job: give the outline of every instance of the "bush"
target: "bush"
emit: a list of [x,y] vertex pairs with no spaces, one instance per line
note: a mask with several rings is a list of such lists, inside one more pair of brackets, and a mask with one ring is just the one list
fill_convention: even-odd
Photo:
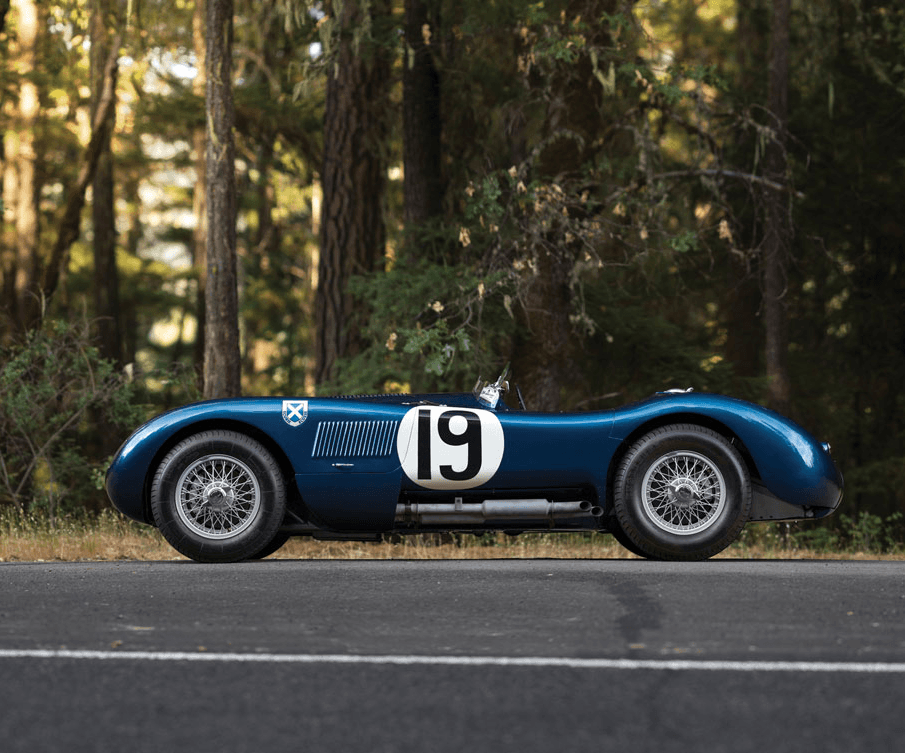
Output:
[[863,511],[857,516],[841,515],[840,522],[844,543],[850,551],[878,552],[882,553],[898,551],[902,546],[902,513],[896,512],[885,518]]
[[856,515],[838,515],[823,521],[781,522],[746,526],[740,535],[738,545],[744,549],[765,552],[789,552],[802,551],[820,554],[897,554],[905,550],[905,517],[899,512],[883,517],[863,511]]
[[135,425],[142,411],[132,403],[133,387],[111,362],[102,359],[90,340],[87,326],[57,321],[29,333],[22,343],[0,350],[0,507],[11,506],[21,512],[44,511],[52,521],[58,512],[85,506],[96,493],[94,479],[105,464],[103,432],[113,426]]

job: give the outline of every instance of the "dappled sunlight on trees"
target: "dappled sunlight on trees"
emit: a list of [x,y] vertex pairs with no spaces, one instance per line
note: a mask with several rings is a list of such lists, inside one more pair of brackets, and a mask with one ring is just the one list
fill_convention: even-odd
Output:
[[[7,360],[59,321],[88,321],[102,361],[128,368],[148,413],[197,397],[205,343],[205,312],[226,299],[209,288],[210,242],[235,234],[238,352],[242,392],[260,394],[465,389],[509,363],[530,407],[549,410],[607,408],[671,386],[724,392],[776,406],[831,443],[847,480],[846,515],[889,515],[905,505],[905,278],[900,187],[905,179],[905,144],[900,134],[905,101],[905,11],[896,3],[859,0],[555,1],[401,0],[233,0],[233,38],[229,86],[233,98],[235,206],[208,229],[209,194],[226,184],[210,173],[204,16],[195,0],[77,0],[43,3],[15,0],[0,4],[0,100],[3,132],[0,337]],[[100,432],[101,423],[94,408],[85,420]]]

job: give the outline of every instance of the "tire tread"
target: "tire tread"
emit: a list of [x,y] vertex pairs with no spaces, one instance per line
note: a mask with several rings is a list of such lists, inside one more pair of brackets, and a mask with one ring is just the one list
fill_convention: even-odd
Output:
[[[235,562],[253,558],[271,544],[282,523],[286,497],[285,484],[279,464],[260,442],[244,434],[229,430],[206,430],[192,435],[177,443],[164,457],[155,471],[150,490],[151,508],[155,525],[167,541],[180,553],[199,562]],[[173,482],[169,472],[172,464],[186,454],[203,454],[214,450],[232,455],[245,461],[250,452],[254,463],[263,467],[264,475],[258,479],[265,509],[261,511],[262,521],[253,531],[240,533],[235,540],[204,540],[191,534],[179,521],[168,500],[166,486]]]
[[[745,462],[738,450],[724,437],[714,430],[692,423],[668,425],[651,430],[632,445],[619,464],[614,479],[614,506],[617,522],[623,535],[645,556],[652,559],[691,561],[708,559],[722,551],[736,540],[750,517],[752,502],[752,484]],[[740,499],[734,520],[712,542],[693,547],[687,542],[676,541],[674,547],[652,540],[634,520],[632,506],[625,498],[632,473],[636,473],[635,464],[639,457],[657,443],[674,438],[683,433],[697,436],[705,442],[713,442],[722,449],[737,467]]]

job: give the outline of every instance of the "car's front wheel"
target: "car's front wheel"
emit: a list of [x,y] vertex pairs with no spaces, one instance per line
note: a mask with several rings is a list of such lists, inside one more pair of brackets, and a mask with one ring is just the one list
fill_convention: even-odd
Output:
[[673,560],[696,560],[709,558],[729,546],[738,536],[750,516],[752,497],[750,477],[744,461],[734,446],[717,432],[692,424],[680,424],[653,430],[635,442],[621,461],[616,474],[614,488],[614,509],[622,532],[645,555],[651,558]]
[[175,549],[194,560],[205,562],[233,562],[255,557],[269,546],[277,534],[285,513],[285,487],[278,464],[259,442],[243,434],[231,431],[204,431],[189,437],[178,444],[164,457],[154,476],[151,492],[151,508],[157,528]]

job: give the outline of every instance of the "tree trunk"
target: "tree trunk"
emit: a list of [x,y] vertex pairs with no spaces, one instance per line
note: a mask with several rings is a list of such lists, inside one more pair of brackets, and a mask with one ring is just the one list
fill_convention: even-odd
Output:
[[37,5],[33,0],[14,0],[12,7],[17,17],[17,38],[16,53],[11,65],[19,83],[19,97],[15,128],[6,138],[5,151],[10,168],[8,201],[13,214],[12,220],[15,231],[15,251],[10,268],[4,272],[12,279],[11,317],[17,330],[22,332],[34,325],[41,317],[42,299],[39,282],[41,277],[41,262],[39,253],[38,186],[36,175],[35,127],[39,111],[39,93],[33,78],[37,65],[37,45],[40,23]]
[[16,239],[14,227],[15,207],[15,198],[17,190],[17,173],[10,157],[11,146],[4,137],[0,150],[0,160],[2,160],[2,195],[0,195],[0,205],[2,220],[2,226],[0,238],[0,346],[8,344],[14,338],[17,328],[15,298]]
[[[206,173],[206,129],[201,126],[194,129],[192,134],[196,175],[193,194],[193,214],[195,222],[192,240],[192,255],[193,263],[198,275],[198,287],[196,306],[196,318],[197,326],[194,350],[194,362],[199,388],[203,391],[204,379],[206,266],[207,220]],[[197,62],[197,74],[193,83],[193,93],[200,98],[206,96],[206,44],[204,30],[206,15],[206,0],[196,0],[193,16],[193,45]]]
[[[16,254],[15,247],[16,241],[13,227],[15,208],[13,202],[17,189],[16,172],[9,158],[13,143],[7,144],[5,134],[0,144],[0,163],[2,167],[0,198],[0,216],[3,224],[0,237],[0,345],[5,345],[14,333],[15,317],[15,287],[14,283]],[[9,0],[0,0],[0,34],[5,30],[6,17],[10,8]],[[15,47],[8,42],[10,55],[9,64],[11,68],[14,64]],[[9,324],[13,327],[2,326]]]
[[91,138],[84,154],[75,182],[64,191],[67,200],[57,228],[56,239],[45,265],[39,249],[38,198],[41,191],[37,179],[34,131],[39,113],[38,90],[32,79],[36,69],[36,46],[42,19],[35,3],[30,0],[16,0],[14,7],[18,15],[18,38],[12,66],[19,78],[19,99],[16,128],[7,133],[5,141],[4,198],[8,200],[6,217],[14,228],[14,253],[6,253],[3,264],[4,290],[9,317],[17,331],[22,332],[41,323],[45,306],[55,293],[71,246],[79,236],[81,214],[88,185],[93,180],[106,134],[106,124],[114,105],[119,33],[112,39],[94,109]]
[[[519,326],[512,350],[512,379],[517,381],[531,410],[556,411],[562,408],[562,385],[575,383],[578,373],[574,360],[578,345],[578,339],[570,318],[574,311],[572,280],[576,264],[581,257],[575,247],[566,242],[561,229],[553,229],[549,235],[533,240],[531,272],[527,272],[520,293],[517,319]],[[575,139],[552,139],[540,152],[531,168],[531,176],[556,184],[557,176],[579,175],[593,155],[591,146],[607,128],[609,116],[602,100],[601,88],[593,72],[592,63],[588,55],[580,55],[573,65],[554,68],[550,75],[536,81],[531,77],[529,87],[539,87],[541,95],[550,97],[543,125],[544,136],[550,137],[565,123],[582,136],[583,146]],[[570,5],[569,13],[584,18],[600,18],[602,14],[616,12],[617,4],[612,0],[584,0]],[[612,43],[607,25],[591,26],[587,32],[589,44],[606,48]],[[522,43],[515,39],[516,48]]]
[[[122,189],[124,198],[128,207],[128,228],[125,238],[125,249],[128,257],[134,259],[138,257],[139,246],[143,233],[139,192],[140,180],[135,172],[130,171]],[[125,295],[121,301],[121,311],[124,351],[123,358],[124,364],[129,364],[136,374],[140,367],[136,361],[142,336],[139,332],[139,303],[133,295]],[[137,148],[138,137],[133,134],[132,148]]]
[[[352,298],[347,289],[349,277],[373,270],[385,253],[385,229],[383,217],[383,199],[385,191],[385,165],[381,156],[384,137],[382,115],[387,105],[389,67],[384,49],[365,40],[355,44],[353,30],[364,21],[365,4],[350,0],[341,5],[340,31],[333,74],[328,78],[325,104],[322,233],[316,300],[316,383],[322,383],[334,377],[337,359],[357,353],[361,345],[356,333]],[[374,16],[389,13],[389,4],[383,0],[368,7]]]
[[48,301],[55,293],[72,244],[79,238],[81,215],[87,189],[93,179],[106,135],[105,125],[115,104],[116,92],[118,50],[121,42],[121,37],[118,32],[111,41],[110,50],[104,68],[103,83],[92,123],[92,134],[84,154],[75,183],[66,190],[67,199],[62,216],[58,224],[57,236],[44,271],[41,287],[42,300]]
[[[115,122],[115,102],[109,109],[109,114],[101,125],[103,133],[97,167],[92,184],[92,204],[94,267],[94,295],[101,356],[118,364],[122,363],[122,341],[119,302],[119,281],[116,260],[116,232],[115,227],[113,158],[111,145]],[[106,63],[110,53],[110,34],[107,24],[112,20],[109,0],[96,0],[92,9],[91,30],[92,107],[91,114],[93,121],[104,92]]]
[[[765,188],[763,194],[765,213],[763,248],[763,280],[766,373],[768,378],[768,405],[781,413],[788,413],[790,399],[790,386],[787,368],[787,320],[785,296],[787,281],[786,273],[790,251],[792,232],[789,192]],[[769,110],[773,119],[771,126],[776,134],[767,147],[765,162],[765,178],[781,185],[787,183],[787,167],[785,149],[787,120],[789,32],[790,0],[773,0],[773,12],[771,26],[769,81]]]
[[405,0],[405,52],[403,74],[404,197],[404,219],[407,227],[424,223],[440,214],[442,197],[441,160],[440,77],[434,62],[432,47],[439,43],[439,29],[436,19],[431,19],[425,0]]
[[239,342],[236,240],[236,197],[233,126],[235,118],[232,91],[233,0],[208,0],[206,16],[207,43],[206,77],[207,141],[206,147],[207,209],[208,224],[205,303],[204,398],[213,398],[237,396],[241,394],[241,367]]
[[[763,302],[761,259],[755,253],[726,253],[726,287],[722,304],[726,314],[727,332],[724,353],[739,382],[763,376],[764,326],[760,314]],[[761,102],[764,90],[763,71],[767,64],[767,29],[757,22],[756,12],[761,0],[738,0],[736,4],[737,24],[732,52],[737,62],[738,75],[734,85],[744,102]],[[733,231],[740,236],[729,240],[733,247],[747,248],[750,244],[751,226],[758,221],[747,209],[752,203],[749,196],[740,197],[732,204],[741,214]],[[738,159],[748,159],[755,146],[749,131],[745,129],[737,132],[733,140],[726,148],[739,155]]]
[[576,372],[572,358],[572,328],[569,318],[572,300],[569,279],[572,263],[565,254],[540,249],[535,254],[536,270],[523,294],[524,305],[517,310],[518,333],[513,344],[512,365],[512,377],[518,384],[529,409],[533,411],[556,411],[561,409],[561,387],[573,378]]

